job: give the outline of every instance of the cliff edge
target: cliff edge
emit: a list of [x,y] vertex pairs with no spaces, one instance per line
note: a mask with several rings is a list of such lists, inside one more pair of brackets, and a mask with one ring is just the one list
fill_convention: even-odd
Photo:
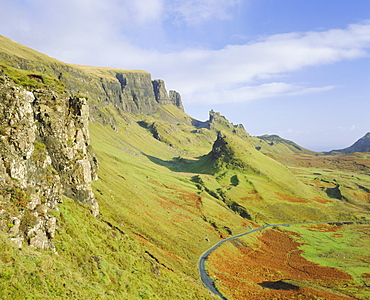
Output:
[[111,111],[148,115],[155,114],[160,106],[173,105],[183,111],[183,107],[180,94],[175,91],[167,91],[163,79],[152,80],[150,73],[143,71],[75,65],[64,63],[0,35],[0,123],[0,230],[7,231],[19,246],[26,243],[36,248],[47,249],[54,249],[52,241],[56,227],[56,219],[52,217],[52,210],[56,210],[64,195],[88,205],[95,217],[99,214],[99,207],[92,190],[92,181],[97,178],[98,164],[91,147],[88,127],[89,121],[95,121],[116,128],[117,121]]
[[[96,172],[98,165],[90,145],[88,126],[89,111],[86,99],[69,96],[66,92],[57,92],[55,87],[50,86],[39,88],[43,77],[35,74],[30,74],[25,77],[30,80],[27,84],[34,83],[34,87],[29,86],[25,88],[11,80],[3,69],[0,73],[0,142],[0,229],[8,231],[12,238],[20,247],[25,242],[34,247],[44,249],[53,249],[52,240],[56,226],[56,220],[51,216],[50,210],[57,210],[63,194],[86,204],[90,205],[93,215],[98,215],[99,211],[97,202],[92,191],[91,183],[97,176]],[[13,74],[18,71],[12,70]]]
[[[165,105],[172,104],[182,110],[184,109],[182,103],[180,94],[174,90],[167,91],[163,80],[152,80],[150,73],[139,70],[130,70],[115,68],[99,67],[69,64],[50,57],[25,46],[15,42],[3,36],[0,36],[0,63],[17,69],[33,71],[37,71],[45,74],[49,74],[63,82],[66,88],[71,94],[82,95],[89,99],[91,114],[97,118],[102,117],[104,108],[107,104],[112,105],[117,109],[130,113],[153,114],[157,111],[160,105]],[[108,123],[115,123],[111,119]]]

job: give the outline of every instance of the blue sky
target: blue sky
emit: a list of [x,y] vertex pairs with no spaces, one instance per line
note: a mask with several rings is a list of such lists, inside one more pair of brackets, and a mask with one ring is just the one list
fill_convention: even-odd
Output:
[[139,0],[0,0],[2,15],[0,22],[0,34],[65,62],[83,64],[147,70],[155,78],[164,79],[168,89],[176,89],[182,96],[186,112],[193,117],[202,120],[208,119],[208,112],[212,109],[220,112],[235,124],[241,123],[251,135],[274,134],[290,139],[307,148],[319,151],[345,148],[370,131],[370,0],[362,0]]

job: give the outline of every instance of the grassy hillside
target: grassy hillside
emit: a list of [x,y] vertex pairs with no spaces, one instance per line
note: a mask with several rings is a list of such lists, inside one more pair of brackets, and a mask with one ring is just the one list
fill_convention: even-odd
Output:
[[107,77],[114,78],[111,72],[118,71],[132,73],[144,73],[148,74],[147,72],[139,70],[133,70],[113,68],[104,67],[88,66],[65,63],[16,42],[6,37],[0,35],[0,63],[10,66],[16,67],[20,69],[35,70],[45,73],[53,74],[56,66],[73,69],[76,69],[76,72],[80,71],[80,75],[84,72],[89,75],[95,76],[96,78],[103,77]]
[[122,230],[101,219],[93,218],[88,209],[70,199],[66,198],[60,208],[55,214],[58,220],[58,231],[54,241],[58,254],[36,250],[26,247],[19,249],[13,244],[5,234],[1,233],[0,240],[1,247],[0,258],[2,265],[0,272],[0,299],[212,299],[204,289],[192,278],[159,262],[148,247],[143,247],[129,230]]
[[[47,297],[64,298],[72,296],[81,298],[174,299],[211,299],[210,295],[202,286],[198,277],[197,261],[201,253],[222,238],[245,231],[247,227],[263,223],[336,219],[341,212],[348,218],[359,218],[367,214],[363,208],[328,196],[321,188],[314,187],[307,181],[308,173],[302,176],[295,170],[295,175],[282,165],[255,150],[246,133],[236,134],[232,125],[227,126],[222,122],[212,124],[213,129],[197,128],[191,125],[191,119],[174,107],[168,106],[157,116],[136,115],[114,112],[120,124],[115,129],[93,121],[90,126],[92,143],[99,161],[99,180],[94,183],[95,194],[99,202],[101,214],[98,219],[93,218],[87,208],[67,198],[55,214],[58,220],[58,231],[54,241],[59,255],[27,249],[18,250],[3,236],[3,249],[1,259],[6,267],[2,269],[3,286],[1,296],[11,298],[16,294],[24,297],[30,290],[36,300]],[[213,144],[217,139],[217,130],[222,128],[226,147],[218,157],[214,156]],[[163,139],[157,140],[143,122],[147,124],[155,122]],[[175,123],[165,122],[166,119],[177,119],[176,134],[169,130]]]
[[[336,220],[341,212],[347,218],[360,218],[368,215],[363,208],[328,196],[324,190],[307,182],[305,178],[295,175],[286,167],[256,150],[245,132],[236,133],[234,126],[224,120],[211,122],[210,129],[206,128],[197,129],[191,125],[191,119],[174,107],[165,107],[157,116],[124,115],[116,131],[96,123],[91,123],[92,142],[100,163],[99,180],[95,184],[96,192],[104,218],[122,230],[128,232],[163,265],[198,282],[196,263],[201,253],[222,238],[245,231],[246,226],[277,222],[289,222],[323,220]],[[227,145],[218,157],[213,156],[218,130],[223,130],[224,141]],[[153,131],[153,122],[160,139]]]
[[275,153],[280,154],[309,154],[313,155],[318,153],[304,148],[300,146],[292,141],[288,140],[282,138],[277,135],[265,135],[261,136],[258,136],[253,139],[254,144],[256,148],[260,151],[265,154],[270,154],[270,155]]
[[[247,231],[252,226],[274,223],[335,220],[339,218],[354,219],[369,218],[370,181],[368,174],[369,163],[361,164],[358,155],[349,163],[336,164],[334,159],[294,151],[285,144],[274,153],[274,160],[255,148],[255,140],[239,125],[233,125],[218,113],[211,111],[209,121],[202,122],[195,120],[173,105],[161,106],[151,115],[127,113],[118,105],[93,96],[95,80],[101,78],[107,82],[114,77],[116,69],[67,65],[0,36],[1,55],[0,60],[4,69],[18,85],[29,86],[55,83],[56,92],[75,92],[76,87],[89,91],[91,144],[99,162],[98,179],[93,186],[100,208],[100,215],[95,219],[86,206],[67,198],[53,214],[57,219],[57,229],[54,241],[58,254],[28,248],[17,249],[5,234],[1,233],[0,270],[0,298],[5,299],[82,299],[215,299],[202,285],[198,275],[197,262],[201,254],[222,238]],[[56,70],[68,70],[63,81],[57,79]],[[139,71],[119,70],[130,73],[147,73]],[[364,164],[364,170],[355,167]],[[238,286],[229,286],[230,291]]]

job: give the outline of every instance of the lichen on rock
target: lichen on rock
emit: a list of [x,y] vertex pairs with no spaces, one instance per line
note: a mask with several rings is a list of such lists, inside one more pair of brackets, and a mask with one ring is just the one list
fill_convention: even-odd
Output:
[[92,180],[96,179],[97,162],[90,145],[88,126],[88,107],[86,99],[73,97],[65,92],[61,93],[47,87],[26,89],[13,83],[4,73],[0,73],[0,194],[0,229],[9,233],[13,241],[20,246],[25,242],[33,247],[43,249],[54,249],[52,241],[56,226],[56,219],[51,216],[49,211],[57,209],[63,194],[77,200],[90,205],[92,212],[95,216],[99,214],[98,205],[91,187]]

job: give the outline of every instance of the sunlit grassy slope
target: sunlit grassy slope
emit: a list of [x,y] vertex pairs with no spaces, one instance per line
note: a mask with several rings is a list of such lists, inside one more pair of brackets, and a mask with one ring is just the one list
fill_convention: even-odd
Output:
[[250,225],[316,220],[336,220],[341,212],[347,218],[358,218],[366,216],[366,209],[338,199],[330,198],[320,186],[314,186],[309,180],[312,173],[319,171],[305,169],[304,173],[298,173],[297,169],[292,169],[294,175],[288,168],[264,155],[254,148],[247,133],[220,116],[211,122],[200,124],[175,107],[167,106],[161,108],[155,116],[125,114],[107,106],[107,110],[119,121],[115,128],[92,121],[90,127],[91,141],[99,162],[99,180],[94,183],[94,190],[100,206],[100,218],[92,218],[87,207],[66,198],[55,215],[58,220],[58,229],[55,240],[58,255],[26,248],[18,251],[3,235],[1,257],[3,267],[0,272],[1,283],[0,296],[4,298],[24,299],[28,292],[36,299],[51,298],[124,299],[213,299],[199,281],[197,263],[201,253],[222,238],[249,230]]
[[[90,129],[91,143],[99,162],[98,179],[94,184],[94,191],[100,207],[100,216],[94,219],[87,208],[67,198],[54,213],[58,221],[56,237],[54,241],[58,254],[33,250],[25,247],[21,250],[16,249],[5,235],[1,235],[0,299],[67,299],[214,299],[202,285],[198,276],[197,261],[203,252],[222,238],[246,231],[249,227],[270,223],[336,220],[341,216],[352,219],[368,218],[369,179],[367,173],[356,173],[356,168],[345,178],[347,170],[337,182],[334,177],[339,174],[325,168],[304,164],[285,164],[292,156],[286,156],[278,162],[258,151],[252,137],[240,126],[235,126],[218,113],[211,112],[210,121],[202,122],[195,120],[174,106],[159,106],[157,112],[151,116],[129,114],[110,105],[89,98],[90,107],[99,105],[99,109],[92,109]],[[79,87],[88,89],[90,80],[111,75],[113,69],[67,65],[0,36],[1,56],[0,62],[8,67],[15,56],[18,67],[25,63],[28,71],[18,73],[12,69],[5,70],[21,80],[20,85],[37,74],[36,79],[56,81],[56,89],[73,85],[75,78],[83,77]],[[66,86],[60,85],[53,72],[62,68],[66,71]],[[317,162],[319,158],[309,155],[310,162]],[[33,65],[36,69],[27,73]]]
[[[317,263],[321,265],[341,269],[350,274],[354,280],[357,286],[369,286],[369,281],[365,275],[369,273],[368,263],[369,265],[370,250],[367,246],[369,241],[369,224],[350,224],[339,226],[321,225],[323,226],[304,226],[290,227],[289,230],[300,233],[300,239],[305,243],[300,247],[303,251],[303,256],[309,260]],[[370,292],[368,290],[366,295],[370,296]],[[359,299],[364,296],[358,295]],[[348,290],[347,287],[342,290]]]
[[66,198],[60,208],[55,214],[58,220],[58,231],[54,242],[58,250],[58,254],[40,251],[25,247],[20,250],[2,233],[0,237],[0,260],[2,264],[0,271],[0,299],[6,299],[212,299],[204,289],[190,277],[178,271],[163,265],[152,255],[150,249],[140,245],[130,232],[126,230],[122,231],[92,216],[87,208],[78,203]]
[[304,148],[298,145],[292,141],[284,139],[276,135],[264,135],[253,138],[253,143],[257,149],[263,153],[272,155],[276,153],[283,154],[308,154],[312,155],[319,154],[323,154],[321,153],[315,152]]
[[149,73],[139,70],[132,70],[113,68],[78,65],[65,63],[58,60],[14,41],[6,37],[0,35],[0,63],[2,63],[11,66],[15,64],[20,65],[20,69],[31,69],[41,71],[44,73],[53,73],[53,66],[61,66],[66,68],[75,69],[97,78],[112,76],[111,71],[117,71],[131,73]]
[[[278,222],[297,222],[319,220],[336,220],[340,211],[350,218],[359,218],[363,216],[363,210],[346,202],[331,198],[318,187],[314,187],[295,175],[286,167],[256,150],[245,131],[231,124],[221,117],[201,129],[192,125],[192,119],[173,106],[166,106],[153,116],[123,114],[116,131],[98,123],[91,123],[92,143],[100,163],[99,179],[94,185],[104,219],[136,240],[159,264],[161,269],[169,270],[198,282],[196,263],[201,253],[221,238],[247,230],[246,226],[251,225]],[[226,147],[215,156],[217,142],[213,147],[220,130]]]

